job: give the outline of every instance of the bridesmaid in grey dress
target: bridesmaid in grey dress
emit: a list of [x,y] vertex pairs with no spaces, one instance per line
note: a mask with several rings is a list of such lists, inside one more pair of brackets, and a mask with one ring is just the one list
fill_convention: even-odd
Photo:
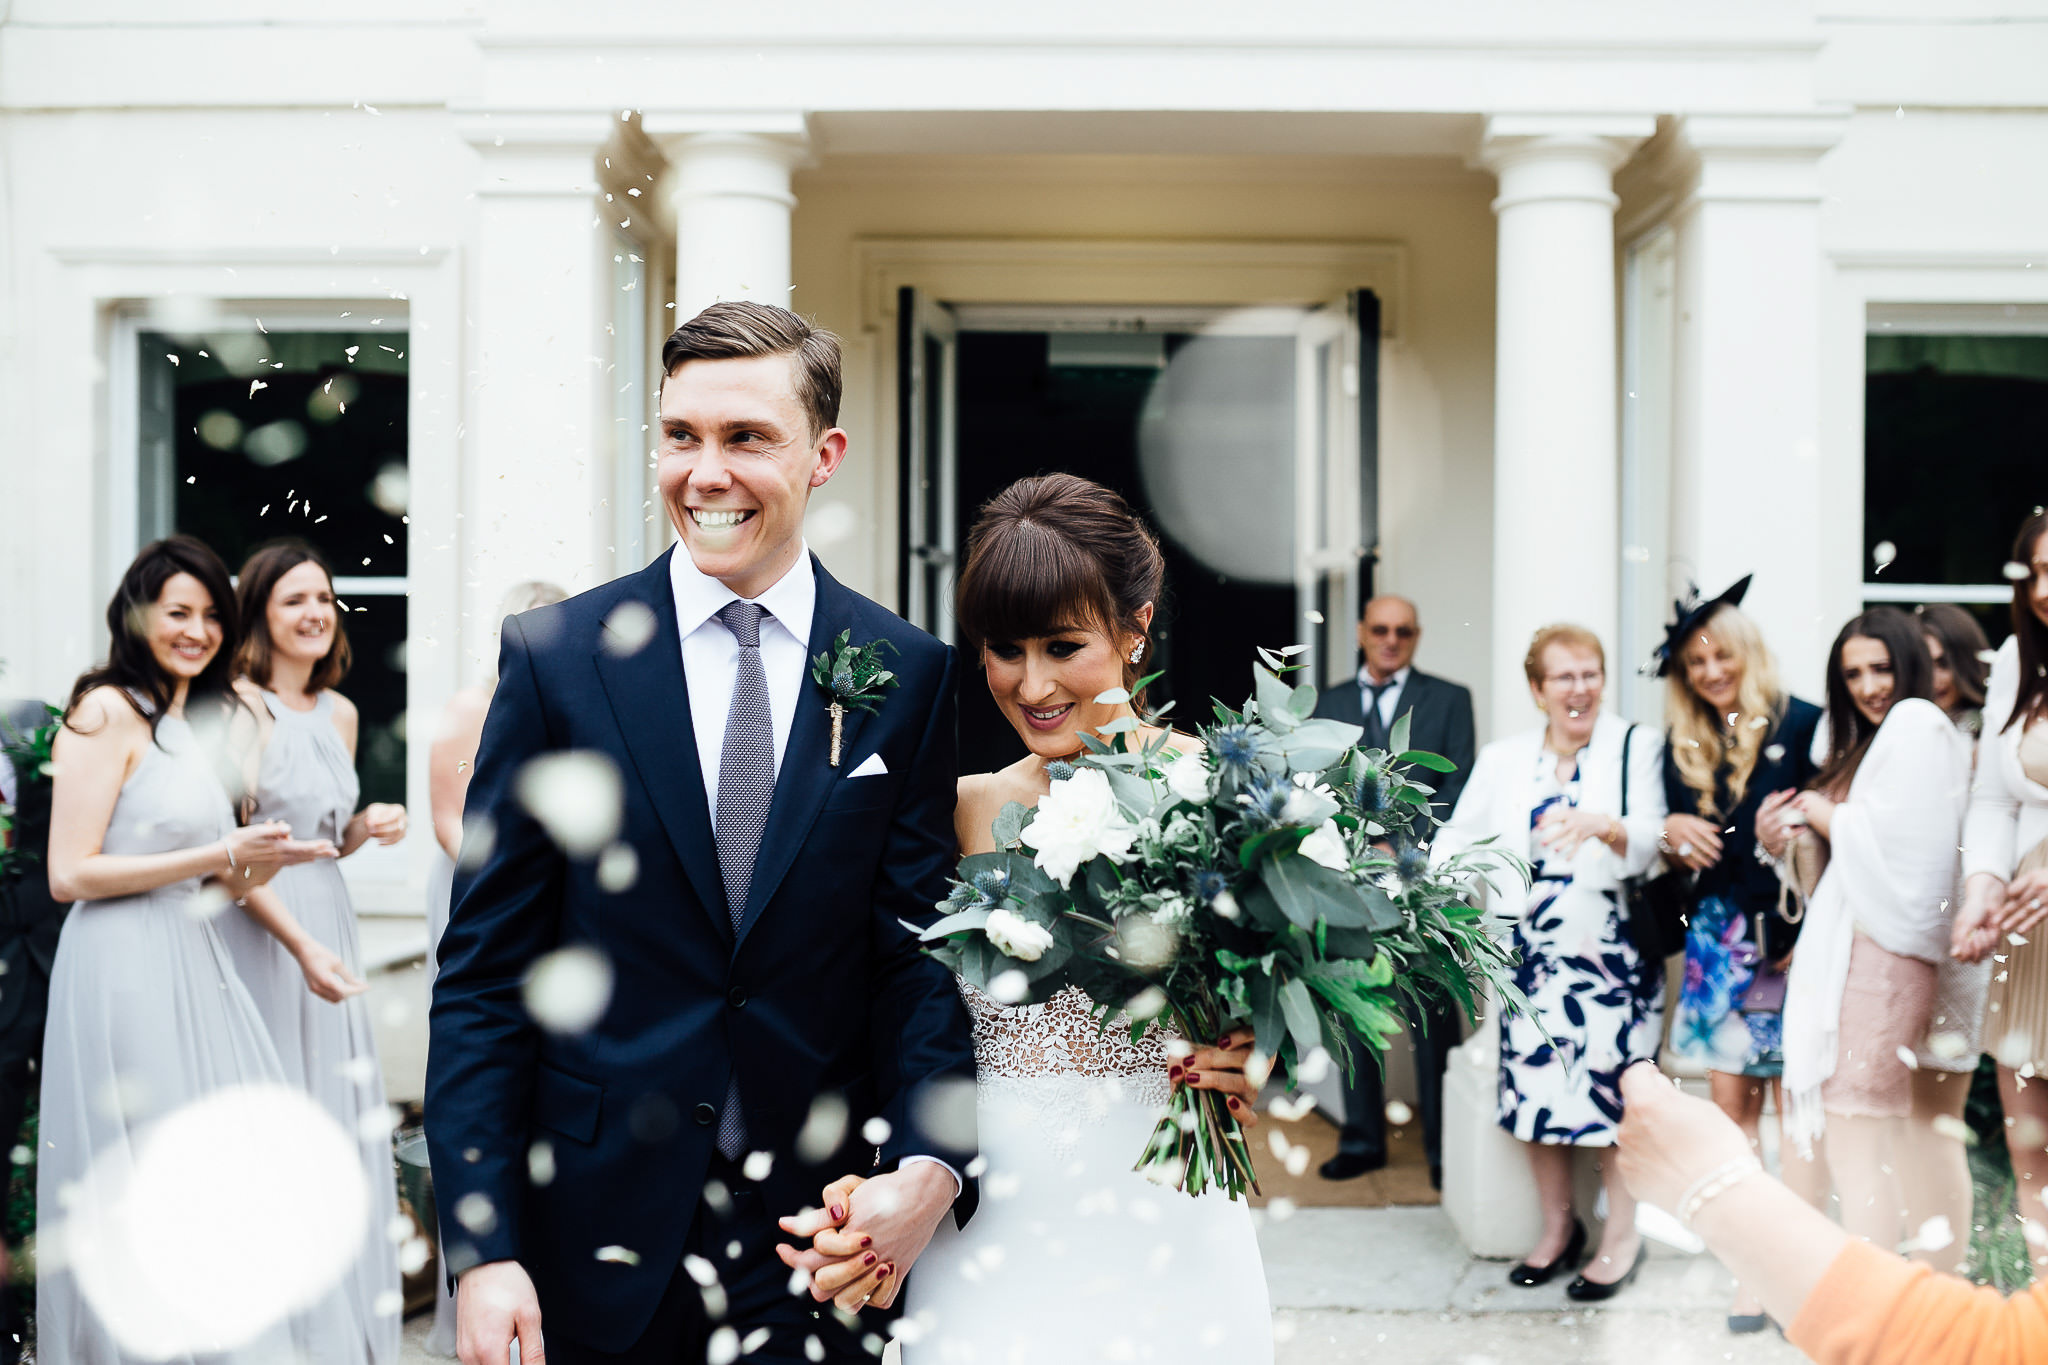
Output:
[[[358,1140],[370,1188],[369,1233],[354,1269],[304,1324],[306,1338],[298,1344],[308,1360],[348,1365],[396,1365],[404,1306],[397,1247],[389,1234],[397,1215],[394,1164],[382,1075],[363,992],[356,917],[338,864],[329,861],[284,870],[272,886],[307,932],[336,948],[342,969],[330,983],[316,982],[274,938],[248,917],[223,916],[222,933],[278,1051],[288,1081],[306,1091]],[[257,550],[238,577],[238,608],[245,625],[235,687],[258,717],[261,753],[254,793],[256,815],[332,841],[344,858],[373,838],[388,846],[404,838],[405,808],[378,802],[356,811],[360,788],[354,765],[356,708],[333,689],[345,674],[350,659],[328,569],[312,549],[299,541],[282,541]]]
[[[56,743],[49,872],[53,897],[78,903],[65,922],[53,966],[43,1064],[37,1198],[46,1257],[36,1290],[40,1359],[106,1365],[145,1358],[261,1365],[284,1359],[290,1330],[281,1322],[251,1339],[194,1341],[206,1333],[129,1294],[93,1303],[61,1252],[66,1225],[106,1212],[83,1193],[123,1188],[152,1123],[227,1086],[284,1083],[283,1069],[253,1003],[232,968],[207,896],[240,895],[254,919],[275,934],[305,941],[266,884],[281,869],[335,856],[325,840],[297,840],[280,824],[237,825],[231,793],[245,777],[224,755],[239,710],[226,682],[236,633],[234,603],[225,566],[195,539],[175,537],[145,547],[125,575],[108,612],[110,659],[79,679]],[[306,960],[321,970],[333,957],[308,943]]]

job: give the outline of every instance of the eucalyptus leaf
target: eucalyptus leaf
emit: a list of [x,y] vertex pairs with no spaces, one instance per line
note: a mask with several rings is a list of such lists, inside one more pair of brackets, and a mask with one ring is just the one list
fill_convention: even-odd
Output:
[[1094,698],[1095,703],[1101,705],[1120,705],[1130,702],[1133,698],[1131,692],[1120,686],[1103,691]]
[[1409,739],[1412,717],[1412,711],[1402,713],[1390,729],[1388,748],[1394,752],[1404,752],[1410,748]]
[[1009,848],[1017,843],[1025,826],[1029,824],[1035,812],[1021,802],[1010,801],[1003,806],[992,825],[992,837],[999,848]]
[[927,942],[947,937],[956,933],[984,930],[993,912],[988,909],[976,909],[958,912],[947,916],[920,931],[917,926],[905,920],[905,926],[918,933],[920,939]]
[[1318,919],[1327,919],[1332,927],[1358,927],[1368,924],[1367,910],[1360,897],[1361,888],[1335,872],[1297,853],[1272,859],[1264,867],[1261,880],[1289,921],[1306,930],[1313,930]]
[[1254,696],[1257,703],[1261,723],[1283,736],[1294,729],[1298,722],[1290,710],[1291,690],[1284,681],[1267,670],[1256,670]]
[[1140,723],[1135,716],[1120,716],[1097,728],[1097,734],[1106,735],[1136,733],[1140,728]]
[[1307,985],[1300,978],[1291,978],[1279,990],[1279,1003],[1289,1033],[1295,1043],[1297,1057],[1304,1057],[1322,1042],[1319,1016]]
[[1317,699],[1317,689],[1311,683],[1303,683],[1295,688],[1290,696],[1288,709],[1297,721],[1307,721],[1312,716]]
[[1419,750],[1409,750],[1396,754],[1394,762],[1419,766],[1441,773],[1451,773],[1456,771],[1456,766],[1451,760],[1431,752]]

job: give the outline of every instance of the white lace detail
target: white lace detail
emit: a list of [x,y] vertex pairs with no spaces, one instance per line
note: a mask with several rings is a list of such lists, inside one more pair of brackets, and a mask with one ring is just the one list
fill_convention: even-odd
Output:
[[977,1068],[977,1088],[985,1103],[999,1093],[1006,1105],[1025,1105],[1042,1137],[1058,1155],[1072,1155],[1082,1129],[1118,1102],[1164,1107],[1170,1097],[1166,1040],[1156,1028],[1135,1046],[1130,1042],[1128,1018],[1118,1013],[1104,1031],[1085,993],[1070,986],[1041,1005],[1005,1006],[963,981],[958,983],[972,1020]]

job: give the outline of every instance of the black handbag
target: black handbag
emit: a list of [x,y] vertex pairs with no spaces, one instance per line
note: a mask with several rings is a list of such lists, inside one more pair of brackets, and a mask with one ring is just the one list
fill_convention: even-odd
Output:
[[[1691,906],[1694,877],[1688,869],[1672,869],[1655,876],[1642,875],[1624,878],[1620,883],[1624,912],[1623,931],[1644,960],[1659,963],[1684,950]],[[1629,757],[1635,725],[1630,725],[1625,735],[1622,756],[1620,816],[1628,817]]]

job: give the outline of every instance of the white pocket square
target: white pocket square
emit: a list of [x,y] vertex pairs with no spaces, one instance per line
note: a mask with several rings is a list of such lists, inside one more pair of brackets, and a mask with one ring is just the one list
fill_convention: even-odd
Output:
[[888,770],[880,754],[876,753],[871,755],[857,766],[848,775],[849,779],[886,774]]

